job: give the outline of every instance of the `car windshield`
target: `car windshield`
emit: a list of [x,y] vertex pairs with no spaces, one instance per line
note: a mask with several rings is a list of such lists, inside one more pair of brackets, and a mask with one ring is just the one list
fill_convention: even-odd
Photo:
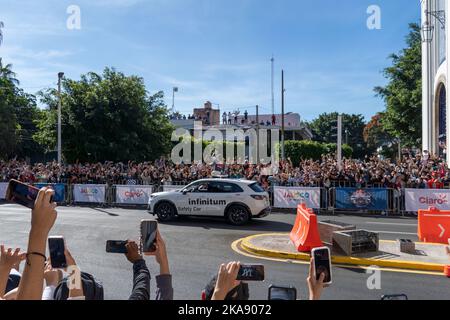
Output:
[[254,184],[250,184],[249,186],[252,190],[256,192],[261,193],[265,192],[265,191],[262,186],[258,183],[252,183]]

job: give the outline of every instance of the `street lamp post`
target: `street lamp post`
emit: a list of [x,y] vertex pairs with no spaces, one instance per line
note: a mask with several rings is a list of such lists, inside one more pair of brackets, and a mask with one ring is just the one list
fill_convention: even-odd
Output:
[[175,93],[178,92],[179,88],[178,90],[178,87],[173,87],[173,93],[172,108],[172,112],[175,112]]
[[57,132],[58,140],[57,144],[58,162],[60,164],[62,164],[62,144],[61,125],[61,112],[62,106],[61,85],[61,81],[64,75],[64,73],[59,71],[58,76],[58,134]]

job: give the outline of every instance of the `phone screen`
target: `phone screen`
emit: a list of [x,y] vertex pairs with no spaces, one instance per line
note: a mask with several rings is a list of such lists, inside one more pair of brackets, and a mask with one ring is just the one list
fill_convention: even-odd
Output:
[[156,241],[157,227],[157,223],[156,221],[148,220],[143,220],[141,223],[141,231],[142,247],[142,251],[145,253],[152,253],[156,251],[156,247],[155,245]]
[[49,237],[48,240],[49,249],[50,253],[51,264],[52,268],[59,269],[66,268],[67,266],[66,258],[64,253],[65,249],[64,238],[62,237]]
[[264,281],[265,277],[264,265],[241,265],[240,268],[237,278],[237,280],[242,281]]
[[317,280],[319,280],[321,274],[324,273],[325,275],[324,283],[331,283],[332,279],[331,278],[331,269],[330,252],[328,248],[318,248],[320,249],[315,249],[313,252],[314,256],[314,260]]
[[39,191],[39,189],[33,186],[14,180],[10,180],[6,194],[6,199],[7,201],[19,204],[31,209],[34,209],[34,205]]
[[291,287],[281,287],[271,286],[269,289],[269,300],[288,300],[292,301],[297,299],[297,292],[295,288]]
[[126,246],[127,242],[128,241],[114,240],[108,240],[106,243],[106,252],[109,253],[113,253],[126,254],[127,252]]

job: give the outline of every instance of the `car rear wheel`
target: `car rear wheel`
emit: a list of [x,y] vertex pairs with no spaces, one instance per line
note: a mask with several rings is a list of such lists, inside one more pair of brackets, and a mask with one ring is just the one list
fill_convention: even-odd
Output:
[[170,221],[173,220],[176,214],[176,211],[175,206],[168,202],[162,202],[156,206],[155,211],[159,221],[164,222]]
[[240,205],[233,205],[228,208],[227,212],[226,217],[229,223],[233,225],[240,226],[244,225],[249,222],[250,218],[250,214],[248,210],[244,206]]

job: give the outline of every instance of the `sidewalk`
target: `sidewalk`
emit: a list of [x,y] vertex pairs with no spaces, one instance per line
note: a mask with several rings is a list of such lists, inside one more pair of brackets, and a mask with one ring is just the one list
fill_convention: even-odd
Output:
[[[398,248],[396,241],[385,241],[381,240],[379,244],[379,251],[351,256],[353,257],[344,256],[332,251],[332,262],[336,264],[367,266],[376,266],[390,268],[416,270],[423,271],[444,272],[444,266],[450,264],[450,260],[446,253],[446,245],[434,244],[416,243],[416,254],[411,254],[401,253]],[[264,234],[247,237],[241,240],[241,248],[248,252],[268,257],[295,260],[310,260],[310,253],[299,253],[291,242],[288,234],[278,234]]]

